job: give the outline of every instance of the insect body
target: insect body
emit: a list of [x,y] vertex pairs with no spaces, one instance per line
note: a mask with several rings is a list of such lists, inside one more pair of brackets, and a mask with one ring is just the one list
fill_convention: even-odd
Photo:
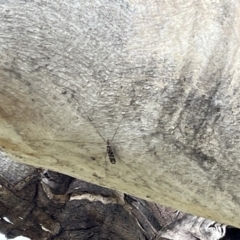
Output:
[[107,138],[107,152],[109,159],[112,164],[115,164],[116,163],[116,159],[115,158],[114,153],[111,146],[110,142]]

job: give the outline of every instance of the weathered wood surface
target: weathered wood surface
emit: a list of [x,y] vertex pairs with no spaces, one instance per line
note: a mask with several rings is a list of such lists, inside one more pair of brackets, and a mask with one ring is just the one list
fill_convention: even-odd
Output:
[[[3,150],[13,154],[18,161],[54,170],[101,185],[113,188],[194,214],[236,226],[240,226],[238,211],[240,204],[238,187],[240,183],[239,160],[240,149],[239,142],[240,117],[239,88],[239,1],[154,1],[74,1],[57,0],[52,2],[48,1],[26,2],[2,1],[0,7],[0,145]],[[111,141],[116,157],[117,164],[113,165],[105,161],[107,138]]]
[[[222,224],[199,217],[188,214],[134,197],[117,191],[105,188],[55,172],[47,170],[38,169],[11,161],[6,155],[0,152],[0,186],[0,232],[5,234],[9,239],[21,235],[28,237],[34,240],[64,240],[68,239],[73,240],[87,240],[91,239],[118,240],[140,240],[196,240],[200,239],[209,240],[230,240],[227,238],[229,228]],[[11,167],[11,172],[7,170]],[[233,240],[236,238],[229,238]]]

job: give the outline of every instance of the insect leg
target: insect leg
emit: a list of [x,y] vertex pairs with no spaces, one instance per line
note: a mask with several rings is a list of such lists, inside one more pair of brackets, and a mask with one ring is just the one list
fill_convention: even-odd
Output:
[[150,190],[151,188],[143,178],[135,171],[133,169],[130,165],[126,163],[122,160],[121,159],[115,151],[115,154],[121,162],[125,165],[130,169],[131,169],[132,172],[137,175],[137,177],[141,179],[141,181],[145,184],[143,185],[147,186]]

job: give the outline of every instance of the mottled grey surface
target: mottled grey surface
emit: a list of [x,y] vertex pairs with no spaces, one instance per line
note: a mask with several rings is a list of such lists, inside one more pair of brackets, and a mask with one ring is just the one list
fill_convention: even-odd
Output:
[[[205,0],[200,2],[151,0],[147,2],[139,0],[117,1],[69,1],[59,0],[54,2],[46,1],[3,4],[1,8],[0,51],[0,146],[17,156],[19,161],[55,170],[99,184],[135,194],[181,210],[234,225],[240,226],[237,210],[240,206],[238,186],[240,182],[239,165],[239,142],[240,116],[239,105],[239,3],[235,1],[211,1]],[[105,158],[107,138],[111,142],[117,162],[114,166]]]

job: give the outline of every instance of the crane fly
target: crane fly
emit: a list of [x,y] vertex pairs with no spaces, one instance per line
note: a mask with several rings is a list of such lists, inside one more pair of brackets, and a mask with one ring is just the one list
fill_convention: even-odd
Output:
[[109,159],[109,161],[113,164],[117,163],[116,162],[115,156],[111,145],[109,140],[107,138],[107,152]]
[[112,143],[121,124],[125,116],[125,115],[122,117],[119,123],[111,140],[111,142],[109,139],[105,140],[105,139],[100,133],[94,125],[91,119],[88,115],[89,114],[86,114],[88,119],[99,135],[103,140],[106,144],[106,153],[108,156],[110,163],[115,164],[116,164],[116,160],[112,145]]
[[88,115],[86,112],[86,114],[88,119],[99,135],[103,140],[106,144],[106,152],[105,159],[106,161],[106,156],[107,154],[110,162],[110,163],[115,164],[116,164],[116,158],[115,156],[126,166],[139,178],[140,178],[143,183],[144,181],[145,186],[146,186],[151,189],[151,187],[149,187],[146,181],[135,171],[134,171],[132,167],[120,158],[112,146],[112,143],[116,135],[123,120],[125,116],[125,115],[122,117],[117,127],[111,140],[111,142],[109,139],[105,140],[104,138],[97,129],[94,125],[91,119]]

